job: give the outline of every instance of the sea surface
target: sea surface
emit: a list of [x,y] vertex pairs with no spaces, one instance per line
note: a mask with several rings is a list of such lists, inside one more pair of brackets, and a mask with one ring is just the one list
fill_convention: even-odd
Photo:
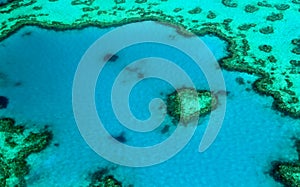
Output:
[[[7,109],[0,111],[0,117],[14,117],[18,123],[24,123],[29,128],[42,127],[47,124],[54,134],[54,138],[50,146],[40,153],[31,155],[28,159],[30,166],[30,172],[26,179],[29,186],[86,186],[89,182],[89,175],[100,168],[109,167],[116,178],[126,185],[132,184],[139,187],[165,186],[280,186],[267,173],[273,160],[282,159],[292,160],[297,157],[291,138],[300,134],[296,127],[296,121],[272,109],[273,98],[259,95],[252,90],[251,83],[258,77],[241,73],[222,70],[228,93],[225,119],[221,130],[215,141],[209,149],[202,153],[198,153],[198,147],[208,121],[209,115],[201,118],[195,134],[186,147],[171,159],[163,163],[153,166],[141,168],[133,168],[121,166],[111,163],[102,158],[89,147],[80,134],[75,121],[72,108],[72,88],[74,76],[78,65],[86,50],[99,38],[115,28],[98,29],[92,26],[81,30],[59,31],[47,30],[36,27],[26,26],[0,43],[0,94],[8,97],[10,102]],[[190,59],[171,48],[155,44],[133,46],[119,52],[117,60],[108,64],[98,79],[95,95],[98,112],[109,132],[114,136],[123,134],[128,145],[143,146],[153,145],[166,139],[175,129],[175,125],[164,123],[153,132],[144,134],[133,132],[123,127],[114,116],[110,101],[109,91],[116,76],[121,69],[135,59],[154,55],[172,60],[178,65],[184,68],[195,82],[196,87],[200,89],[208,89],[207,83],[201,70],[197,70]],[[170,84],[158,79],[146,79],[135,86],[129,99],[132,112],[137,118],[146,119],[149,115],[148,104],[153,97],[165,98],[167,94],[174,91]],[[215,36],[205,36],[201,38],[211,50],[218,60],[226,55],[226,44]],[[166,133],[160,133],[164,125],[170,125],[170,131]],[[241,85],[236,82],[236,77],[241,77],[245,80],[245,84]]]

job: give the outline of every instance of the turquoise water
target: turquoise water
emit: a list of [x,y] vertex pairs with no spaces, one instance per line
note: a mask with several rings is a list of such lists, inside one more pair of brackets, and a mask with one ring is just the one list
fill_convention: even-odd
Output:
[[[89,173],[99,168],[108,166],[117,179],[128,185],[143,186],[279,186],[267,173],[271,161],[278,159],[292,159],[297,157],[296,153],[292,146],[293,142],[290,138],[297,135],[299,131],[295,127],[296,121],[288,117],[283,117],[277,112],[271,109],[272,98],[260,96],[252,91],[246,91],[246,88],[251,88],[251,84],[240,85],[234,80],[239,76],[253,83],[256,77],[240,73],[223,71],[228,94],[226,116],[222,128],[216,140],[210,148],[203,153],[198,153],[198,147],[208,121],[208,116],[202,118],[194,136],[187,146],[173,158],[161,164],[144,168],[134,168],[124,167],[112,164],[102,158],[92,151],[82,138],[77,128],[72,111],[72,83],[77,66],[82,56],[90,45],[101,36],[113,28],[107,29],[87,28],[82,30],[58,32],[40,29],[35,27],[26,27],[0,43],[0,53],[1,73],[7,75],[2,77],[0,94],[8,97],[10,101],[8,108],[0,111],[0,116],[14,116],[19,123],[26,123],[29,128],[47,124],[54,133],[53,143],[43,152],[29,157],[28,161],[31,166],[31,172],[26,178],[29,186],[81,186],[86,184]],[[148,134],[133,133],[126,129],[121,127],[112,114],[107,91],[119,69],[131,60],[149,53],[173,59],[180,66],[189,61],[182,54],[169,55],[175,53],[170,49],[158,45],[133,47],[118,53],[119,57],[117,61],[108,65],[103,74],[99,78],[96,93],[97,108],[100,116],[102,115],[110,132],[114,135],[124,132],[129,145],[150,145],[164,140],[169,134],[161,134],[162,127]],[[158,80],[149,79],[137,85],[133,90],[130,101],[133,107],[133,113],[142,119],[148,117],[147,104],[152,97],[163,97],[172,90],[171,86]],[[218,59],[225,54],[225,44],[217,38],[205,36],[203,39]],[[193,65],[185,67],[191,77],[196,78],[196,86],[203,89],[207,89],[206,81]],[[170,133],[175,129],[171,124]],[[23,35],[30,30],[31,35]],[[58,143],[58,147],[53,144]],[[149,51],[145,52],[146,47]]]

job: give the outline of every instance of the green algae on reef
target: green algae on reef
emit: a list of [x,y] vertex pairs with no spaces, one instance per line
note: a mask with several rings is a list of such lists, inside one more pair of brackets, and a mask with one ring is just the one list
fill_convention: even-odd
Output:
[[[228,70],[244,72],[257,75],[259,84],[254,85],[256,91],[260,93],[273,96],[276,108],[285,113],[291,116],[300,118],[300,102],[295,103],[293,98],[300,98],[299,77],[299,73],[289,61],[299,59],[300,49],[299,45],[293,45],[292,47],[284,41],[290,41],[299,36],[299,31],[295,29],[295,25],[300,25],[300,19],[291,19],[299,16],[299,0],[293,0],[292,2],[276,3],[273,4],[265,1],[248,1],[224,0],[212,3],[193,1],[189,1],[189,3],[171,0],[167,1],[147,0],[147,2],[137,3],[133,0],[129,1],[121,0],[109,0],[105,1],[85,0],[69,0],[61,1],[35,0],[17,0],[0,7],[0,40],[4,39],[25,25],[34,25],[45,28],[57,30],[76,29],[80,29],[88,26],[107,27],[115,26],[142,21],[158,21],[181,27],[189,31],[199,35],[213,34],[228,42],[228,56],[220,60],[221,67]],[[268,53],[271,55],[266,55],[266,51],[261,51],[258,46],[265,45],[266,39],[268,44],[273,50]],[[251,12],[254,6],[260,10],[251,13],[245,12],[245,6]],[[294,84],[289,88],[286,79]],[[261,20],[265,18],[270,20],[267,23]],[[195,10],[195,14],[189,14],[190,10]],[[196,8],[201,6],[201,12]],[[283,15],[284,19],[280,20]]]
[[15,121],[11,118],[1,118],[0,121],[0,182],[0,186],[26,186],[24,177],[29,173],[29,167],[26,161],[26,159],[30,154],[39,152],[46,148],[52,138],[52,133],[47,130],[40,132],[30,132],[26,131],[24,126],[15,125]]
[[208,113],[209,112],[216,107],[217,103],[217,98],[211,92],[203,90],[195,90],[187,88],[182,88],[168,95],[167,96],[167,113],[177,122],[181,122],[186,125],[187,124],[193,120],[198,118],[198,117]]

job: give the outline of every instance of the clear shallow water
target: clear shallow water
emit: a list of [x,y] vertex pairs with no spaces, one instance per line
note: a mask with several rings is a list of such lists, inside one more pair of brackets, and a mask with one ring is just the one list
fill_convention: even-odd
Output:
[[[93,42],[110,29],[87,28],[79,31],[56,32],[39,29],[35,27],[26,27],[0,43],[0,54],[1,72],[7,75],[5,80],[1,80],[0,94],[6,96],[11,100],[7,110],[1,110],[1,116],[11,116],[16,118],[18,123],[27,122],[29,127],[48,124],[54,133],[54,143],[59,143],[58,147],[52,145],[40,154],[30,156],[29,161],[33,168],[27,178],[29,186],[79,186],[83,184],[89,173],[99,167],[110,166],[115,166],[104,160],[91,150],[83,140],[78,131],[72,112],[72,83],[76,68],[82,55]],[[198,128],[190,143],[178,154],[173,158],[162,164],[146,168],[130,168],[117,166],[113,172],[118,179],[126,184],[133,184],[137,186],[199,186],[203,185],[216,186],[272,186],[277,185],[269,176],[265,174],[271,161],[278,158],[292,159],[296,157],[296,153],[293,149],[290,137],[297,135],[298,129],[294,129],[296,121],[286,117],[282,117],[275,111],[271,109],[272,98],[260,96],[253,92],[246,92],[245,88],[251,88],[250,84],[238,85],[235,80],[236,76],[241,76],[248,80],[252,81],[256,78],[245,74],[223,71],[229,93],[225,120],[221,131],[213,145],[205,153],[198,153],[198,146],[206,126],[208,116],[201,120],[202,124]],[[143,117],[145,107],[149,100],[139,96],[160,96],[160,92],[164,93],[171,91],[170,84],[158,84],[155,79],[139,83],[135,89],[131,99],[133,105],[142,109],[133,112]],[[146,136],[136,133],[131,133],[120,127],[109,113],[105,116],[107,121],[114,124],[108,127],[111,131],[117,134],[124,130],[129,144],[149,144],[166,138],[167,134],[163,135],[159,133],[159,129]],[[203,39],[219,58],[224,53],[222,44],[214,38],[206,37]],[[103,79],[99,78],[98,85],[108,86],[112,80],[111,76],[117,72],[109,72],[119,68],[111,64],[103,75]],[[132,49],[133,53],[119,54],[119,60],[123,63],[122,59],[132,59],[142,54],[140,48]],[[101,108],[109,108],[109,103],[97,97],[96,91],[96,98],[99,102],[98,110],[101,114]],[[197,71],[193,72],[192,66],[186,66],[193,76],[199,75]],[[22,37],[23,32],[32,31],[31,35]],[[149,90],[145,94],[139,90]],[[182,59],[182,55],[175,58]],[[22,84],[16,86],[17,81]],[[160,49],[156,48],[158,54]],[[106,84],[101,84],[102,80]]]

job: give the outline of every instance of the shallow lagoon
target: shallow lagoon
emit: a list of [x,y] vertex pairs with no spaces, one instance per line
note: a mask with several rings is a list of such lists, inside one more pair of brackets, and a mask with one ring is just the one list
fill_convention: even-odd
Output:
[[[223,71],[227,89],[230,93],[227,99],[227,109],[224,124],[214,144],[204,153],[198,153],[198,146],[207,123],[208,116],[201,119],[201,123],[190,143],[178,154],[173,158],[164,163],[147,168],[130,168],[113,165],[101,158],[89,148],[80,135],[73,116],[72,107],[72,82],[76,69],[81,57],[89,46],[98,38],[111,29],[86,28],[82,30],[58,32],[45,30],[34,27],[26,27],[0,43],[1,72],[7,75],[2,81],[0,94],[8,97],[10,101],[8,108],[0,111],[1,116],[14,116],[19,123],[27,122],[29,128],[33,128],[38,125],[48,124],[54,133],[53,143],[47,149],[40,153],[29,157],[28,161],[32,168],[27,180],[29,186],[79,186],[87,184],[88,174],[98,168],[109,166],[117,179],[127,184],[138,186],[197,186],[201,185],[218,186],[226,184],[226,186],[239,186],[243,184],[249,186],[271,186],[278,185],[266,173],[270,166],[270,162],[279,158],[286,159],[296,158],[296,153],[292,146],[293,142],[290,138],[298,135],[298,131],[295,127],[296,121],[288,117],[283,117],[277,112],[271,109],[272,98],[260,96],[252,91],[246,91],[246,88],[251,88],[251,84],[240,85],[234,80],[239,76],[251,82],[255,80],[254,76],[238,73]],[[133,105],[142,108],[133,112],[142,117],[146,111],[142,110],[148,102],[140,95],[153,96],[159,96],[160,92],[169,92],[171,89],[169,84],[158,84],[157,80],[148,80],[136,86],[131,99]],[[117,134],[124,130],[129,144],[151,144],[156,141],[166,138],[168,134],[162,134],[158,131],[146,136],[128,132],[124,129],[119,129],[116,121],[110,119],[109,113],[106,120],[114,123],[108,127],[113,133]],[[218,39],[209,37],[202,38],[217,57],[221,57],[224,52],[224,47]],[[116,63],[124,58],[135,58],[142,48],[131,48],[132,53],[120,53]],[[101,81],[110,81],[109,66]],[[108,108],[106,102],[99,100],[99,113],[101,113],[101,107]],[[191,76],[197,76],[199,72],[191,72]],[[204,86],[205,81],[197,84]],[[155,48],[156,52],[160,52],[159,48]],[[139,92],[139,90],[147,90],[147,92]],[[54,146],[56,142],[60,146]]]

